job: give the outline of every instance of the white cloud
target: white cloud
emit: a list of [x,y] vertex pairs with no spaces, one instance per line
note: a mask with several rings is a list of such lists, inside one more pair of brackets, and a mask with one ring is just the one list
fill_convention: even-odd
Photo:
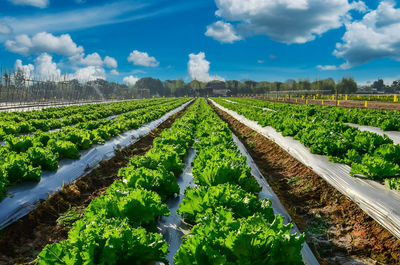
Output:
[[18,71],[22,71],[24,75],[25,79],[26,78],[32,77],[35,67],[31,64],[25,65],[22,64],[22,60],[18,59],[17,59],[14,65],[15,70]]
[[224,43],[232,43],[235,41],[241,40],[242,38],[241,36],[237,35],[234,28],[230,23],[226,23],[222,21],[219,21],[207,26],[207,30],[205,34],[207,36],[214,38],[214,39]]
[[107,56],[106,56],[104,60],[104,63],[107,67],[112,68],[117,68],[118,64],[115,58]]
[[101,66],[103,65],[103,61],[100,55],[96,52],[95,53],[89,54],[85,57],[82,60],[81,64],[89,66]]
[[95,66],[101,66],[103,65],[103,61],[101,57],[98,53],[94,52],[96,53],[88,54],[85,58],[85,54],[83,53],[77,54],[70,57],[69,58],[70,61],[72,65],[76,65]]
[[0,34],[4,34],[7,35],[12,33],[12,30],[10,26],[5,23],[0,23]]
[[128,58],[128,62],[132,62],[135,65],[150,67],[157,67],[159,64],[155,57],[150,57],[147,52],[142,52],[135,50],[132,52],[131,52]]
[[76,79],[81,82],[83,83],[84,82],[93,81],[97,79],[106,79],[106,74],[104,68],[103,68],[99,66],[89,66],[87,67],[81,68],[76,71],[71,77],[70,75],[70,79]]
[[264,60],[257,60],[257,63],[262,64],[264,63]]
[[395,8],[396,3],[393,1],[382,1],[376,10],[371,11],[364,16],[362,20],[358,21],[350,22],[346,24],[346,32],[342,39],[342,43],[337,43],[334,53],[336,57],[345,59],[347,61],[338,67],[346,69],[380,58],[390,58],[400,61],[400,9]]
[[335,65],[318,65],[317,68],[321,70],[337,70],[341,68],[339,67],[338,67]]
[[[68,8],[66,11],[61,11],[49,9],[44,15],[43,12],[26,14],[23,12],[15,16],[11,16],[11,14],[4,14],[7,16],[0,17],[0,21],[11,25],[15,34],[27,34],[32,35],[44,31],[55,33],[70,32],[74,30],[83,29],[104,25],[108,25],[134,21],[139,21],[154,17],[170,14],[196,8],[199,5],[193,3],[183,4],[179,1],[162,7],[157,6],[159,1],[124,1],[91,1],[96,3],[93,5],[80,5],[73,9]],[[0,10],[2,6],[0,3]]]
[[78,46],[74,43],[69,34],[63,34],[58,37],[46,32],[42,32],[35,35],[31,38],[29,36],[24,34],[16,36],[14,40],[6,40],[5,45],[6,49],[12,52],[17,53],[24,55],[36,54],[45,53],[52,53],[69,56],[75,55],[83,52],[83,46]]
[[40,79],[45,80],[52,80],[56,81],[60,80],[61,75],[61,71],[57,68],[57,64],[56,63],[52,61],[52,56],[46,53],[43,53],[35,59],[35,73]]
[[193,54],[193,53],[189,55],[188,70],[188,72],[191,78],[200,81],[207,82],[215,80],[219,80],[224,81],[224,78],[223,78],[219,76],[210,76],[209,72],[210,68],[210,62],[205,59],[205,53],[203,52],[198,53],[200,54]]
[[114,69],[109,72],[113,75],[119,76],[121,74],[115,69]]
[[263,0],[252,0],[248,1],[238,0],[215,0],[218,8],[216,15],[227,21],[236,22],[236,31],[243,37],[254,35],[267,35],[273,40],[286,43],[305,43],[313,40],[318,36],[332,29],[338,28],[351,18],[349,12],[351,10],[366,11],[365,5],[360,1],[349,3],[348,0],[277,0],[273,1]]
[[58,68],[56,63],[53,60],[52,56],[46,53],[43,53],[37,57],[34,61],[34,65],[31,64],[23,65],[22,60],[17,59],[14,65],[15,71],[22,71],[25,77],[32,78],[37,80],[41,80],[48,81],[48,80],[55,81],[59,81],[61,76],[61,72]]
[[123,78],[123,82],[130,86],[134,86],[139,79],[140,78],[131,75]]
[[114,58],[107,56],[106,56],[104,60],[101,57],[97,52],[94,52],[94,53],[86,55],[86,57],[84,53],[77,54],[69,57],[69,60],[72,65],[94,66],[99,66],[99,67],[104,65],[107,67],[111,68],[115,68],[118,66],[117,62]]
[[49,0],[7,0],[10,2],[16,5],[27,5],[42,8],[46,8],[48,6],[49,2]]

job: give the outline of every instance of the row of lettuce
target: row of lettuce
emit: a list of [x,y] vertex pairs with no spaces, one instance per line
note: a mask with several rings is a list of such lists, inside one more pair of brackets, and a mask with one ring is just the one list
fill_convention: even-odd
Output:
[[125,113],[154,104],[157,102],[163,102],[159,99],[152,99],[148,100],[137,100],[99,104],[93,104],[64,107],[57,107],[40,110],[35,110],[23,112],[4,112],[0,113],[0,140],[4,140],[7,136],[12,135],[25,134],[34,132],[38,130],[44,131],[44,132],[61,128],[66,126],[70,126],[79,123],[93,121],[104,118],[111,117]]
[[168,207],[162,203],[179,191],[176,178],[180,175],[184,166],[184,160],[190,147],[194,146],[198,153],[194,162],[193,173],[197,187],[186,191],[184,199],[179,210],[185,220],[194,225],[192,231],[184,237],[183,243],[175,257],[175,264],[303,264],[300,252],[305,237],[290,234],[291,225],[284,225],[282,216],[275,216],[268,200],[259,200],[257,194],[260,188],[247,167],[245,158],[241,156],[226,125],[217,118],[203,98],[193,104],[182,118],[176,120],[170,129],[163,131],[160,137],[154,140],[153,147],[146,155],[133,158],[127,167],[120,170],[119,175],[123,178],[113,183],[106,191],[105,195],[95,200],[87,207],[83,218],[74,224],[66,241],[46,246],[38,256],[37,263],[42,264],[150,264],[157,261],[167,263],[166,257],[168,246],[156,229],[156,217],[169,215]]
[[350,123],[368,126],[380,127],[383,131],[400,131],[400,112],[395,110],[362,109],[360,108],[339,108],[334,106],[330,106],[293,104],[266,101],[264,100],[257,100],[245,98],[229,98],[228,100],[242,104],[246,104],[261,108],[269,108],[278,111],[294,112],[299,113],[299,115],[305,114],[311,117],[320,118],[332,122]]
[[0,146],[0,199],[4,196],[8,186],[24,181],[39,181],[44,170],[53,171],[58,170],[59,160],[68,158],[71,159],[76,159],[80,157],[80,150],[84,150],[89,148],[94,144],[103,144],[112,137],[132,129],[137,129],[142,125],[160,117],[169,111],[181,105],[189,99],[179,98],[177,99],[164,99],[138,104],[145,107],[119,115],[114,119],[102,119],[79,123],[74,126],[66,127],[60,130],[51,132],[43,132],[39,131],[31,135],[11,136],[7,137],[4,145]]
[[[362,175],[375,180],[384,180],[391,189],[400,189],[396,176],[400,175],[400,146],[395,144],[389,137],[366,131],[362,131],[344,123],[349,122],[383,127],[387,119],[399,126],[399,112],[390,112],[315,106],[282,104],[269,102],[260,100],[231,98],[228,100],[220,98],[213,98],[217,103],[246,117],[251,120],[257,121],[261,126],[270,126],[274,128],[285,136],[292,136],[310,149],[311,153],[329,156],[329,160],[340,163],[344,163],[351,166],[351,175]],[[261,110],[262,108],[268,108],[276,111]],[[380,117],[379,113],[388,113]],[[348,120],[351,116],[355,120]]]
[[178,211],[188,223],[195,224],[190,233],[186,236],[175,257],[175,265],[200,264],[303,264],[301,253],[304,235],[290,234],[292,224],[284,225],[281,215],[275,215],[271,207],[271,202],[267,199],[259,200],[257,194],[261,189],[256,180],[251,174],[245,158],[240,152],[226,123],[222,122],[209,105],[202,98],[201,103],[202,109],[197,127],[195,147],[197,154],[193,162],[192,172],[197,187],[188,189]]

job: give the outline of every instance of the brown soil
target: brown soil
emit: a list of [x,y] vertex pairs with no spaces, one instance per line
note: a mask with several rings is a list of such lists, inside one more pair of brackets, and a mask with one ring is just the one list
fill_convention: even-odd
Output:
[[295,159],[275,143],[254,131],[223,111],[215,108],[220,117],[229,124],[232,131],[238,136],[248,149],[252,157],[271,186],[301,231],[306,233],[306,239],[321,264],[400,264],[400,241],[365,213],[354,203],[348,199],[311,170]]
[[[389,102],[375,101],[367,101],[367,109],[393,110],[400,110],[400,103]],[[365,101],[351,100],[339,100],[339,107],[350,108],[365,108]],[[298,99],[284,99],[266,99],[264,100],[279,102],[295,104],[306,104],[306,100]],[[307,104],[322,105],[322,100],[318,99],[318,100],[307,99]],[[323,100],[323,105],[336,106],[336,100]],[[265,99],[262,97],[253,97],[259,99]]]
[[116,156],[106,161],[101,162],[100,165],[88,174],[67,185],[59,192],[49,196],[48,200],[42,200],[37,208],[10,226],[0,232],[0,264],[16,264],[33,261],[39,252],[43,249],[45,245],[67,239],[67,235],[69,228],[57,222],[57,219],[71,209],[78,213],[83,213],[84,210],[92,200],[104,194],[105,189],[112,184],[118,178],[117,174],[119,169],[126,166],[130,159],[134,156],[143,155],[152,148],[153,140],[165,129],[170,127],[176,119],[180,117],[184,114],[184,110],[172,116],[149,134],[132,145],[124,149],[117,152]]

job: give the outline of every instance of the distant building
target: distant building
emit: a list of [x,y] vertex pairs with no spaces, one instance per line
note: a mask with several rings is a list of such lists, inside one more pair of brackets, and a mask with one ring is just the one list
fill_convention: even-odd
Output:
[[231,92],[230,91],[226,86],[225,82],[214,80],[215,81],[208,82],[205,88],[205,91],[207,91],[207,94],[211,94],[215,96],[229,96],[227,95]]
[[225,97],[229,95],[230,91],[229,89],[223,88],[217,88],[212,90],[214,96],[221,96]]

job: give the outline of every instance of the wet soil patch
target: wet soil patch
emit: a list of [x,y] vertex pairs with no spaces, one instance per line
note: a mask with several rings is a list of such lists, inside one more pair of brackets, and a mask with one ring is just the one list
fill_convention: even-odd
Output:
[[43,200],[39,202],[39,206],[27,215],[0,232],[0,264],[16,264],[33,261],[39,252],[43,249],[45,245],[67,239],[67,235],[72,223],[81,217],[84,210],[91,201],[104,194],[105,190],[119,177],[117,175],[120,168],[127,166],[130,159],[135,156],[143,155],[152,148],[153,140],[165,129],[170,128],[175,120],[183,115],[188,107],[172,116],[155,129],[149,134],[130,146],[121,150],[118,150],[115,156],[109,160],[101,162],[99,166],[86,175],[76,180],[70,184],[64,186],[62,190],[49,196],[48,200]]
[[228,114],[214,107],[221,118],[228,123],[230,128],[240,139],[244,143],[250,154],[273,189],[301,231],[306,233],[306,240],[321,264],[400,264],[400,241],[364,212],[354,203],[331,186],[327,182],[286,152],[275,143],[241,123]]

